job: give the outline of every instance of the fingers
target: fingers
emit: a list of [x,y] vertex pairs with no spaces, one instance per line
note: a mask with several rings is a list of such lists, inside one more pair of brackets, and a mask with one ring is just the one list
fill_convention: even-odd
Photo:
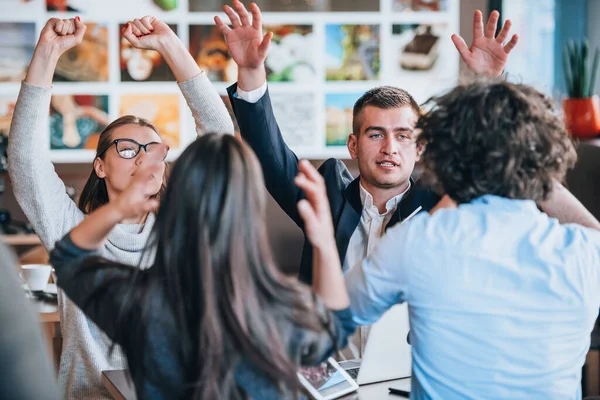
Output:
[[517,34],[514,34],[509,42],[504,46],[504,50],[506,54],[509,54],[514,48],[517,44],[519,39]]
[[250,25],[249,13],[248,12],[242,2],[238,0],[234,0],[233,3],[235,10],[237,13],[243,26],[247,26]]
[[273,36],[273,32],[268,32],[263,38],[263,39],[258,49],[258,53],[261,58],[264,58],[268,52],[269,47]]
[[53,29],[55,33],[60,34],[62,30],[64,25],[64,21],[61,19],[53,18],[49,21],[52,21],[53,27]]
[[143,26],[151,32],[154,31],[154,27],[153,24],[155,20],[155,18],[151,16],[145,16],[140,20]]
[[460,54],[463,59],[464,60],[470,57],[471,53],[470,49],[467,46],[463,38],[456,34],[452,34],[451,38],[456,48]]
[[473,29],[473,39],[475,39],[483,36],[484,35],[483,26],[483,18],[482,14],[480,10],[476,10],[474,14]]
[[511,20],[506,20],[501,30],[496,38],[496,41],[501,44],[503,44],[509,35],[512,24]]
[[301,160],[298,165],[301,172],[305,174],[310,180],[318,184],[323,184],[324,188],[324,179],[318,171],[309,161],[305,160]]
[[253,28],[257,29],[261,29],[262,27],[262,17],[260,9],[257,4],[253,2],[253,3],[250,4],[250,9],[252,16],[252,24]]
[[215,16],[214,19],[216,25],[219,29],[223,35],[225,35],[232,30],[217,16]]
[[81,19],[78,15],[75,19],[75,37],[80,44],[83,39],[84,35],[87,28],[85,24],[81,21]]
[[134,19],[132,22],[134,28],[136,28],[141,34],[139,35],[137,34],[135,29],[134,30],[134,34],[136,34],[138,36],[147,35],[151,33],[151,30],[145,27],[141,20],[139,19]]
[[498,11],[494,10],[490,15],[490,16],[487,23],[485,31],[485,37],[492,39],[494,38],[497,27],[497,24],[499,19],[499,15]]
[[140,45],[140,41],[138,37],[134,34],[132,24],[128,22],[125,26],[123,33],[123,37],[128,41],[135,47],[139,47]]
[[241,26],[241,24],[240,20],[238,16],[230,6],[225,5],[224,8],[223,6],[224,11],[230,20],[231,24],[234,29]]

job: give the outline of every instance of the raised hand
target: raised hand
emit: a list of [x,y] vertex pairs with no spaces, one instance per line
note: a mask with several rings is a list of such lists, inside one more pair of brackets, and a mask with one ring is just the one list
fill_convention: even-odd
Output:
[[261,13],[259,8],[255,3],[251,3],[250,8],[252,19],[252,23],[250,20],[250,15],[242,3],[238,0],[233,0],[234,9],[226,5],[223,8],[229,19],[233,28],[228,27],[217,15],[214,19],[216,24],[224,35],[228,46],[229,52],[240,69],[253,69],[262,68],[267,55],[272,36],[271,32],[263,36]]
[[133,219],[144,215],[156,209],[159,205],[158,200],[150,198],[151,193],[148,192],[148,187],[152,186],[151,181],[157,179],[162,179],[163,168],[160,161],[156,161],[140,170],[136,172],[127,189],[120,194],[113,202],[113,206],[117,209],[122,220]]
[[83,38],[86,28],[85,24],[81,21],[79,16],[75,18],[67,19],[50,18],[41,31],[37,46],[40,48],[45,48],[52,51],[58,52],[59,56],[68,50],[80,44]]
[[58,60],[63,53],[81,43],[85,33],[86,27],[79,17],[71,19],[65,19],[51,18],[42,29],[37,45],[27,71],[25,82],[32,85],[47,87],[51,87],[52,83],[52,79]]
[[300,200],[297,205],[299,213],[303,220],[305,225],[304,230],[307,237],[311,244],[316,248],[321,248],[332,245],[335,249],[334,229],[328,200],[324,180],[317,170],[306,160],[302,160],[298,163],[300,172],[295,179],[295,184],[303,190],[307,199]]
[[139,49],[154,50],[162,53],[164,49],[172,44],[174,40],[178,40],[177,36],[168,25],[152,16],[146,16],[140,19],[135,19],[127,23],[123,31],[123,35],[126,40],[130,42],[132,46]]
[[509,35],[512,24],[510,20],[506,20],[499,34],[495,38],[495,34],[499,18],[499,14],[496,10],[491,13],[484,31],[482,11],[477,10],[474,15],[473,30],[473,41],[470,48],[468,48],[463,38],[456,34],[452,35],[452,40],[468,68],[475,73],[489,77],[496,77],[502,74],[508,59],[509,54],[518,42],[518,37],[515,33],[508,43],[504,44]]

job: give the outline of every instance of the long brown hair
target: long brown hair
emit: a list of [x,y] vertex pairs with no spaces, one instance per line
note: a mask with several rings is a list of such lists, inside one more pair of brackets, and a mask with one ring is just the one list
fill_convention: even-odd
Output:
[[[128,281],[131,293],[116,315],[116,324],[126,338],[129,368],[165,393],[170,393],[169,379],[161,374],[161,367],[147,362],[147,345],[157,310],[151,305],[158,298],[173,317],[174,329],[177,333],[176,354],[171,354],[185,370],[186,392],[183,398],[223,400],[246,398],[244,390],[236,385],[236,368],[241,365],[249,367],[261,380],[266,379],[282,393],[298,393],[301,389],[296,373],[298,360],[291,360],[290,347],[296,327],[319,333],[326,330],[316,311],[319,306],[309,287],[286,275],[277,268],[272,257],[266,229],[266,198],[261,167],[255,155],[247,145],[230,135],[205,134],[187,147],[175,163],[164,194],[147,248],[156,250],[153,266],[146,270],[136,270],[134,282]],[[111,261],[90,260],[89,267],[119,266]],[[142,316],[141,322],[132,326],[128,318],[133,311]],[[108,281],[96,291],[108,290],[113,282]],[[156,294],[164,293],[164,300]]]
[[[78,206],[80,210],[86,214],[89,214],[109,201],[105,179],[99,178],[92,164],[92,170],[79,198]],[[149,128],[160,135],[155,126],[148,120],[131,115],[126,115],[117,119],[110,124],[101,132],[97,146],[95,159],[99,157],[103,159],[112,142],[111,133],[116,129],[122,126],[133,124]],[[161,187],[158,193],[152,197],[160,200],[165,191],[168,171],[166,168]]]

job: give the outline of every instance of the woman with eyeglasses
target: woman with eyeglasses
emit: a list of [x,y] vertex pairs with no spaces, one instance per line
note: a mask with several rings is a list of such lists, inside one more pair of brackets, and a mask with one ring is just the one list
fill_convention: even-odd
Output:
[[297,373],[298,365],[315,365],[345,346],[354,326],[335,241],[324,181],[318,171],[304,159],[299,165],[300,173],[295,182],[307,196],[297,204],[308,238],[315,249],[313,291],[295,278],[286,276],[274,264],[267,238],[266,197],[260,164],[250,147],[231,135],[208,134],[198,139],[183,152],[174,165],[150,238],[156,250],[151,269],[140,270],[127,263],[108,261],[100,253],[114,228],[120,221],[139,217],[157,206],[157,201],[142,195],[147,181],[152,180],[154,171],[149,169],[136,173],[133,183],[118,199],[98,208],[61,240],[50,255],[60,284],[68,296],[125,351],[138,398],[143,399],[274,400],[295,398],[301,391]]
[[[132,116],[122,117],[110,124],[100,135],[92,172],[76,205],[66,194],[64,185],[56,173],[50,159],[49,143],[46,135],[53,74],[59,58],[65,52],[81,43],[86,29],[85,24],[78,17],[74,19],[50,19],[42,30],[15,107],[11,127],[8,151],[9,171],[16,199],[47,250],[51,250],[57,241],[92,212],[110,201],[117,201],[131,182],[134,175],[143,171],[151,161],[160,160],[158,167],[140,190],[148,199],[159,199],[164,192],[167,147],[154,126],[148,121]],[[67,399],[110,399],[110,395],[101,382],[101,371],[126,368],[126,359],[118,347],[111,350],[112,341],[94,324],[63,294],[59,292],[59,305],[63,342],[58,381]],[[134,47],[158,51],[170,67],[194,117],[198,134],[205,132],[233,133],[233,125],[228,113],[217,92],[172,30],[166,24],[151,17],[145,17],[128,22],[122,34]],[[155,210],[147,210],[143,214],[123,220],[112,229],[101,251],[106,258],[144,268],[150,266],[150,257],[142,259],[141,256],[155,221]]]

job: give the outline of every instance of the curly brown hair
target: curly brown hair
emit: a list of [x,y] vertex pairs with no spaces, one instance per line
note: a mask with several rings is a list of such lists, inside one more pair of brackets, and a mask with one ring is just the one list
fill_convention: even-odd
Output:
[[429,110],[419,120],[417,126],[421,131],[417,140],[425,147],[422,157],[424,169],[424,178],[429,180],[439,192],[447,194],[458,203],[466,203],[482,195],[491,194],[513,199],[527,199],[539,202],[547,199],[555,180],[563,181],[567,171],[576,161],[575,149],[565,129],[564,122],[554,108],[550,99],[533,88],[525,85],[506,82],[485,82],[481,81],[456,87],[447,94],[430,99],[426,104]]

